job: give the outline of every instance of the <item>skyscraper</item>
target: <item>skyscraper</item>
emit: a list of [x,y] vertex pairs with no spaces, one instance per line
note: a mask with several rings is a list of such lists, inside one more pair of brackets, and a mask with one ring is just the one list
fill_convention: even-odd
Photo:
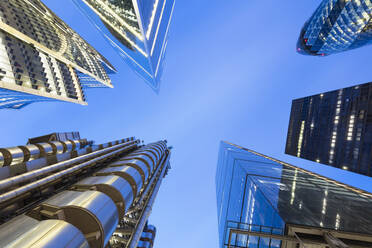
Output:
[[152,246],[155,234],[155,227],[146,224],[161,183],[170,168],[169,162],[170,152],[165,141],[161,141],[142,146],[139,140],[132,137],[97,145],[86,139],[81,139],[79,133],[56,133],[30,139],[28,145],[0,149],[0,224],[0,247],[71,247],[95,247],[126,247],[131,248]]
[[138,243],[137,248],[153,248],[154,246],[154,242],[156,234],[156,230],[155,226],[146,224],[145,228],[144,229],[139,242]]
[[94,25],[132,69],[144,79],[155,92],[159,92],[160,88],[160,84],[167,44],[168,33],[175,3],[175,0],[152,0],[148,1],[140,0],[122,0],[118,1],[98,0],[73,0],[76,4]]
[[372,194],[341,183],[289,164],[277,160],[242,147],[225,142],[221,142],[219,153],[216,177],[216,189],[220,247],[281,248],[288,248],[305,247],[309,248],[338,247],[372,247]]
[[302,54],[309,55],[317,55],[322,56],[357,48],[372,43],[372,2],[369,0],[352,0],[348,1],[344,0],[323,0],[320,5],[303,27],[300,34],[297,45],[297,51]]
[[0,2],[0,108],[6,108],[19,109],[33,102],[52,101],[64,101],[86,105],[85,89],[99,87],[112,87],[111,82],[107,74],[114,73],[115,69],[110,63],[50,10],[39,0],[9,0]]
[[348,170],[369,176],[372,176],[372,102],[372,83],[368,83],[298,99],[293,100],[285,152],[290,155],[296,156],[335,167]]

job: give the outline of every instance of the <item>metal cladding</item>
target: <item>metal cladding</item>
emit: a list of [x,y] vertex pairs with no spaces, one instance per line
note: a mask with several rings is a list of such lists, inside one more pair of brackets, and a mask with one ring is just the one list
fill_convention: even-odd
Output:
[[[15,218],[0,227],[0,248],[4,243],[11,247],[35,247],[31,244],[36,244],[40,247],[106,247],[118,226],[119,222],[125,217],[128,210],[143,197],[143,195],[148,193],[150,186],[159,173],[159,168],[163,168],[167,161],[167,147],[164,141],[137,148],[138,140],[130,139],[125,139],[97,146],[98,151],[52,165],[6,180],[0,181],[0,189],[6,189],[19,183],[24,184],[27,180],[31,182],[8,192],[0,196],[0,204],[11,200],[39,187],[58,181],[64,176],[72,175],[105,159],[111,159],[130,149],[138,148],[134,151],[114,162],[110,162],[103,168],[98,168],[89,176],[75,183],[67,190],[61,192],[42,202],[24,215]],[[59,142],[45,143],[44,149],[49,145],[54,153],[62,152],[69,149],[79,149],[79,142]],[[150,231],[140,242],[151,245],[142,247],[153,247],[149,239],[155,235]],[[27,158],[35,157],[35,149],[40,147],[36,145],[24,146],[31,151]],[[32,178],[45,176],[47,176],[32,182]],[[10,235],[5,235],[13,230],[17,230]]]
[[118,213],[114,202],[107,195],[97,191],[86,191],[82,192],[76,191],[65,191],[44,202],[42,205],[46,207],[51,206],[63,211],[64,219],[75,226],[78,227],[87,238],[91,247],[105,247],[115,229],[118,222]]
[[47,220],[39,221],[26,215],[22,215],[1,226],[0,239],[0,247],[8,248],[13,247],[31,248],[38,247],[71,247],[88,248],[89,245],[81,231],[73,225],[61,220]]
[[123,166],[111,167],[100,170],[97,174],[98,176],[103,175],[116,175],[121,177],[129,182],[131,186],[134,193],[134,197],[138,196],[138,195],[143,184],[143,179],[139,171],[133,167],[125,165],[126,166]]
[[66,141],[56,141],[46,142],[28,145],[24,146],[20,146],[7,148],[0,148],[0,167],[5,166],[9,166],[22,163],[33,160],[50,155],[54,155],[80,149],[82,148],[83,140],[70,140]]
[[302,54],[307,55],[320,56],[324,56],[353,49],[361,47],[365,45],[372,44],[372,4],[370,0],[323,0],[308,21],[304,24],[297,42],[297,51]]
[[132,203],[134,199],[132,189],[129,182],[118,176],[110,175],[108,176],[98,176],[86,178],[74,185],[74,188],[81,190],[87,189],[96,190],[101,192],[109,196],[113,200],[117,207],[119,215],[119,219],[123,218],[124,214]]
[[146,226],[143,231],[137,246],[137,248],[152,248],[153,246],[156,233],[156,229],[154,226],[150,225],[146,225]]

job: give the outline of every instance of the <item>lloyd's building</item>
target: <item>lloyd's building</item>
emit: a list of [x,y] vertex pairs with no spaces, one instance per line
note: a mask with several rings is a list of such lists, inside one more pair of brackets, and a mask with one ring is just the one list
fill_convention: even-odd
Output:
[[160,82],[164,65],[164,59],[166,52],[168,34],[174,8],[175,4],[175,0],[73,0],[74,2],[108,41],[117,52],[138,75],[143,78],[154,91],[158,93],[160,89]]
[[132,248],[152,248],[157,228],[147,223],[153,205],[161,184],[169,169],[170,150],[165,140],[145,145],[133,137],[111,141],[107,143],[97,144],[86,139],[81,139],[79,133],[54,133],[30,139],[28,143],[24,145],[0,149],[0,224],[0,247],[13,248],[33,248],[37,247],[64,248],[102,248],[106,247],[117,248],[121,247]]
[[0,108],[19,109],[33,102],[56,101],[64,101],[86,105],[85,89],[91,88],[112,87],[111,81],[107,74],[116,72],[114,67],[100,54],[59,18],[39,0],[7,0],[0,2]]

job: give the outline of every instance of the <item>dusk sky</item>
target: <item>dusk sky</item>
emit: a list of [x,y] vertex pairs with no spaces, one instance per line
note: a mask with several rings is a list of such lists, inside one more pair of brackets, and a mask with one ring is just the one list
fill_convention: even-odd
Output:
[[43,2],[109,60],[119,72],[111,77],[115,89],[91,89],[86,92],[88,106],[59,102],[34,103],[20,110],[0,110],[1,129],[0,148],[25,144],[28,138],[54,132],[79,131],[82,137],[101,143],[132,136],[142,139],[147,143],[164,139],[173,147],[169,174],[163,181],[149,221],[158,228],[154,247],[164,248],[218,247],[217,215],[215,189],[215,175],[219,144],[222,139],[310,170],[359,188],[372,192],[371,178],[300,159],[284,154],[291,104],[293,99],[372,81],[371,46],[325,57],[304,56],[296,53],[296,43],[302,26],[319,4],[321,0],[297,1],[252,1],[242,0],[228,1],[216,0],[212,1],[200,0],[177,1],[170,32],[163,78],[159,95],[155,94],[146,83],[130,69],[73,4],[72,0],[44,0]]

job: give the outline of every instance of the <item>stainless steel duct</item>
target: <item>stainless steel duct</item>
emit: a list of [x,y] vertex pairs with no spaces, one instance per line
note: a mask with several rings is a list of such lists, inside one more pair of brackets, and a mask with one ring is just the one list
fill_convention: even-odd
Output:
[[112,199],[105,194],[98,191],[85,191],[81,192],[77,191],[63,191],[42,203],[39,208],[36,209],[31,213],[33,217],[40,218],[45,214],[46,217],[51,217],[44,213],[49,212],[56,218],[60,218],[73,225],[79,229],[84,235],[91,247],[105,247],[109,240],[112,234],[115,230],[119,220],[116,206]]
[[138,195],[140,191],[143,184],[143,180],[140,173],[135,168],[128,166],[119,166],[117,167],[111,167],[105,168],[99,171],[99,172],[95,174],[99,176],[110,175],[115,175],[121,177],[126,180],[128,181],[132,188],[134,195],[135,199]]
[[[25,173],[11,178],[5,179],[0,181],[0,190],[8,188],[30,180],[37,177],[71,166],[75,164],[101,155],[115,150],[119,149],[119,153],[123,151],[119,148],[128,147],[132,148],[138,141],[132,141],[130,142],[121,144],[111,147],[100,150],[84,155],[65,161],[36,170]],[[0,196],[0,203],[1,201],[1,194]]]
[[[129,147],[125,147],[106,154],[90,160],[87,162],[76,165],[72,167],[59,172],[38,180],[25,185],[0,195],[0,204],[13,199],[21,195],[41,187],[58,179],[77,171],[94,163],[96,163],[126,150],[131,149],[130,145]],[[42,170],[43,172],[44,173],[38,172],[38,174],[46,174],[48,170],[44,170],[42,169],[47,169],[52,166],[48,166],[30,173],[32,174],[25,173],[23,174],[28,174],[29,178],[25,177],[21,178],[17,177],[20,182],[27,181],[31,178],[36,177],[33,173],[34,172]],[[8,179],[2,181],[6,181],[6,185],[12,185],[16,183],[10,180],[15,177]],[[71,164],[62,164],[64,165],[56,169],[63,168]]]
[[134,200],[133,193],[132,189],[129,182],[118,176],[111,175],[107,176],[96,176],[87,178],[80,181],[73,186],[73,189],[84,190],[96,190],[106,194],[113,200],[117,207],[119,215],[119,219],[123,218],[125,213]]
[[62,220],[47,220],[39,221],[26,215],[22,215],[15,218],[7,223],[0,226],[0,247],[7,248],[15,248],[20,247],[24,248],[47,247],[69,247],[90,248],[84,236],[78,228]]
[[[151,193],[148,197],[144,211],[138,224],[138,231],[142,232],[143,227],[148,215],[164,174],[168,165],[169,156],[162,141],[136,150],[118,161],[109,163],[103,168],[91,176],[81,180],[72,186],[69,190],[65,190],[40,204],[31,211],[25,217],[30,224],[25,225],[20,221],[9,222],[0,227],[0,247],[2,247],[1,233],[3,229],[5,234],[21,225],[45,234],[45,238],[38,241],[41,246],[47,241],[56,242],[57,238],[64,239],[66,234],[59,233],[53,225],[60,225],[60,231],[64,232],[70,229],[75,239],[68,238],[60,243],[70,240],[76,240],[70,247],[96,247],[105,247],[108,243],[118,224],[138,196],[143,197],[146,193]],[[0,203],[10,200],[67,176],[92,165],[117,156],[123,152],[136,147],[139,141],[136,140],[104,149],[27,173],[0,181],[0,189],[6,189],[42,176],[44,177],[0,195]],[[24,241],[31,237],[29,232],[22,231],[29,236],[12,236],[13,244],[25,244]],[[137,231],[131,241],[138,242]],[[41,235],[34,232],[35,240]],[[43,228],[51,232],[45,233]],[[27,246],[12,246],[11,247],[27,247]],[[47,222],[52,227],[47,227]],[[42,223],[43,227],[37,227]],[[70,225],[75,228],[71,230]],[[61,247],[58,245],[50,247]]]
[[80,149],[82,148],[82,144],[86,143],[85,140],[70,140],[66,141],[56,141],[46,142],[28,145],[24,146],[20,146],[7,148],[0,148],[0,167],[5,166],[9,166],[29,161],[50,155],[60,154],[66,152]]
[[160,187],[163,178],[167,169],[169,161],[170,155],[170,153],[165,156],[167,156],[163,164],[162,170],[154,187],[151,195],[147,202],[141,217],[136,227],[136,231],[131,238],[130,243],[126,246],[129,248],[136,248],[136,246],[139,240],[147,220],[151,212],[153,204]]

